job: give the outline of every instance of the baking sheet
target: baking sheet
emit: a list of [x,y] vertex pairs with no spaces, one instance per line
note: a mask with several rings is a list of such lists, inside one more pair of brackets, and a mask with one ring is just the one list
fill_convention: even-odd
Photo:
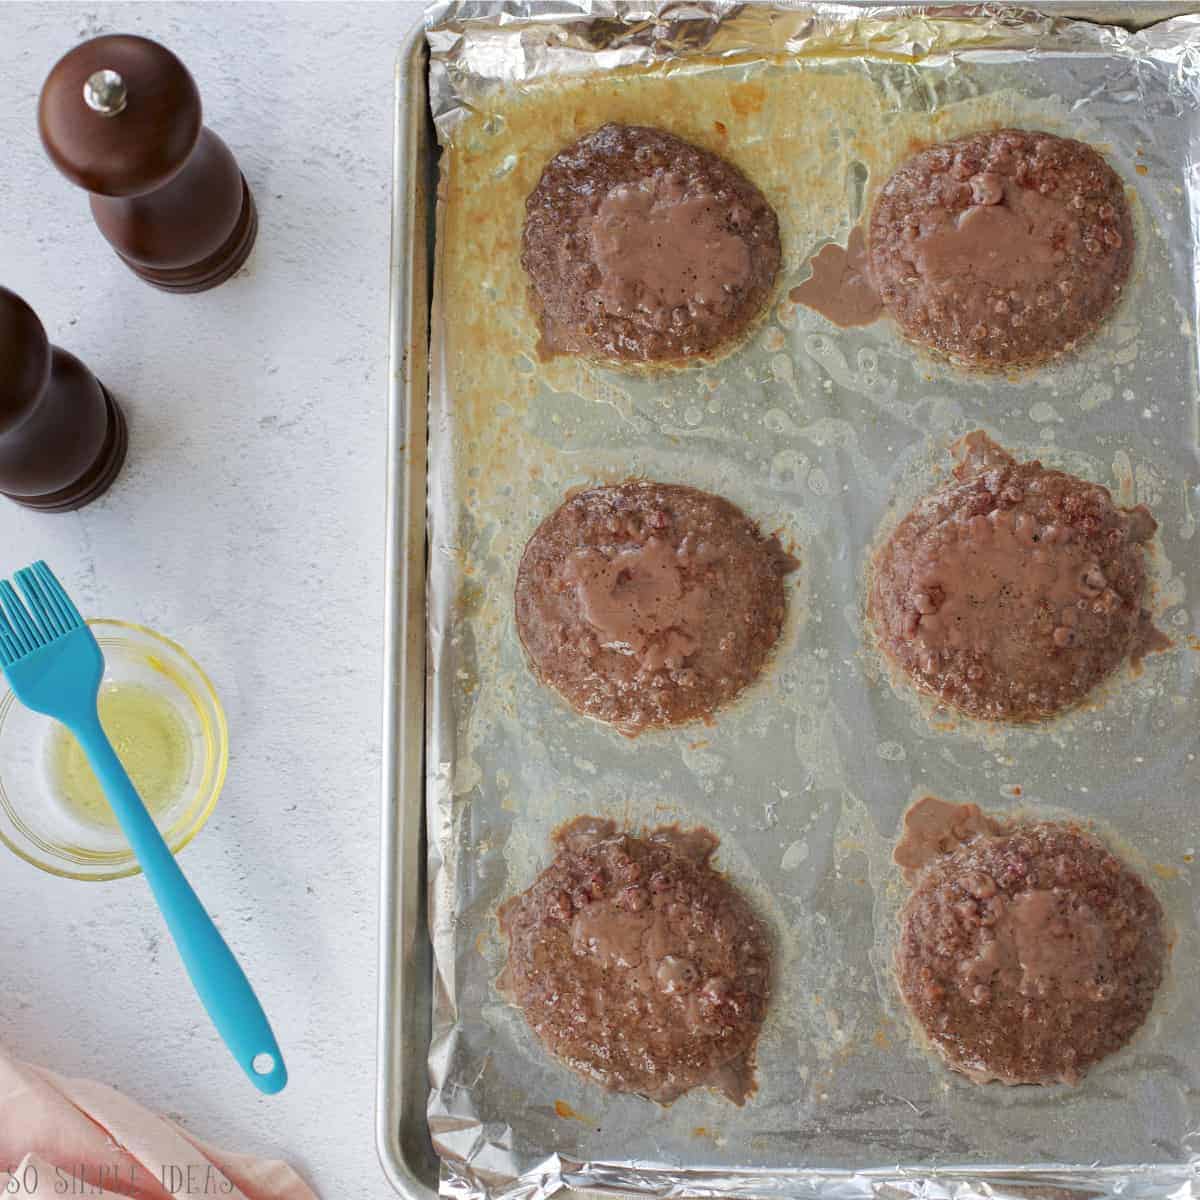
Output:
[[[429,1116],[446,1195],[544,1196],[564,1184],[704,1194],[1028,1194],[1035,1183],[1092,1194],[1189,1196],[1200,1184],[1200,1036],[1194,805],[1200,792],[1196,519],[1200,509],[1196,319],[1200,18],[1181,18],[1142,34],[997,10],[916,15],[832,4],[792,8],[680,5],[653,16],[633,5],[438,6],[430,13],[431,100],[443,148],[431,349],[428,819],[435,1002]],[[657,375],[629,375],[563,358],[541,363],[518,258],[524,198],[555,151],[606,120],[653,122],[732,158],[763,190],[781,215],[785,291],[808,275],[807,259],[829,239],[843,242],[877,187],[913,146],[1004,123],[1046,129],[1096,144],[1129,184],[1138,253],[1126,301],[1098,336],[1063,366],[1006,377],[967,375],[912,350],[887,323],[844,332],[782,298],[749,344],[718,363]],[[977,1087],[943,1069],[910,1033],[887,969],[901,885],[888,857],[905,804],[921,793],[1091,819],[1153,882],[1177,930],[1172,973],[1141,1036],[1072,1089]],[[875,538],[945,473],[950,440],[982,427],[1011,449],[1107,484],[1123,503],[1147,502],[1161,523],[1153,555],[1154,610],[1177,647],[1107,685],[1089,707],[1038,729],[982,730],[892,687],[862,628],[862,573]],[[581,812],[614,815],[635,826],[674,820],[707,824],[723,838],[717,861],[753,899],[777,937],[775,997],[759,1043],[759,1093],[743,1110],[706,1091],[664,1108],[588,1085],[549,1057],[493,985],[506,953],[494,909],[549,861],[551,830]],[[526,539],[572,485],[636,474],[722,493],[797,545],[802,559],[779,652],[765,677],[715,723],[627,738],[573,713],[526,668],[511,617],[515,570]]]
[[383,627],[379,960],[376,1146],[386,1180],[407,1200],[434,1200],[439,1164],[429,1139],[425,1112],[428,1087],[427,1057],[431,1017],[432,951],[426,918],[424,788],[426,625],[426,477],[428,405],[428,344],[436,151],[427,93],[428,54],[423,26],[416,27],[403,44],[396,61],[388,401],[385,548],[386,599]]

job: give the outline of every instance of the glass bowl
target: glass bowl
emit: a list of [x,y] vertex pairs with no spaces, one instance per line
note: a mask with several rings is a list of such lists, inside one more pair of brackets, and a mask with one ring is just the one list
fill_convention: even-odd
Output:
[[[215,807],[225,779],[228,760],[228,732],[224,712],[209,679],[184,648],[140,625],[100,618],[88,622],[102,648],[106,663],[101,704],[102,719],[173,853],[178,853],[201,830]],[[57,722],[25,709],[6,686],[0,696],[0,838],[16,855],[52,874],[79,880],[109,880],[135,875],[141,870],[106,804],[86,784],[94,778],[83,766],[76,743]],[[135,723],[142,738],[130,738],[130,746],[111,723],[110,719]]]

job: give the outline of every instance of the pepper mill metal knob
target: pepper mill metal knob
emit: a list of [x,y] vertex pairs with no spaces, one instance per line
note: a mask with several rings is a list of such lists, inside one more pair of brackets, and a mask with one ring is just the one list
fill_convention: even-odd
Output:
[[124,462],[127,446],[126,420],[111,395],[79,359],[49,342],[43,326],[34,311],[16,294],[0,286],[0,493],[26,507],[46,511],[73,511],[97,499],[112,485]]
[[197,292],[217,286],[235,273],[247,259],[257,234],[257,215],[252,195],[231,152],[220,138],[202,124],[201,100],[192,76],[176,56],[160,44],[139,36],[107,35],[85,42],[65,55],[49,73],[39,102],[39,129],[45,149],[57,168],[72,182],[90,192],[93,219],[116,252],[138,276],[157,287],[171,292]]

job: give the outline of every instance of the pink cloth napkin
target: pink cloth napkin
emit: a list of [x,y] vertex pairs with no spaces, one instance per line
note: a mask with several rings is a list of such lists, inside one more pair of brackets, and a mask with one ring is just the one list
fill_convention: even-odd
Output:
[[221,1197],[233,1200],[318,1200],[309,1187],[283,1162],[228,1153],[197,1140],[174,1123],[147,1110],[111,1088],[88,1080],[66,1079],[44,1069],[11,1060],[0,1047],[0,1196],[44,1198],[78,1195],[146,1200],[172,1200]]

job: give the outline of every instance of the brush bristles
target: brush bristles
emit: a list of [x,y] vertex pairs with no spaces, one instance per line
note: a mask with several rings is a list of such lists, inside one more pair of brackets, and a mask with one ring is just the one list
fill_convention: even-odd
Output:
[[64,629],[68,632],[83,625],[84,621],[80,613],[45,561],[38,561],[31,570],[50,596],[55,605]]
[[19,659],[22,655],[16,636],[5,615],[0,610],[0,666],[7,667]]
[[82,617],[46,563],[39,561],[32,566],[18,571],[15,579],[27,603],[23,602],[9,581],[0,581],[0,666],[9,666],[83,625]]
[[6,580],[0,583],[0,604],[3,608],[18,647],[22,654],[28,654],[41,647],[45,640],[32,620],[10,582]]

